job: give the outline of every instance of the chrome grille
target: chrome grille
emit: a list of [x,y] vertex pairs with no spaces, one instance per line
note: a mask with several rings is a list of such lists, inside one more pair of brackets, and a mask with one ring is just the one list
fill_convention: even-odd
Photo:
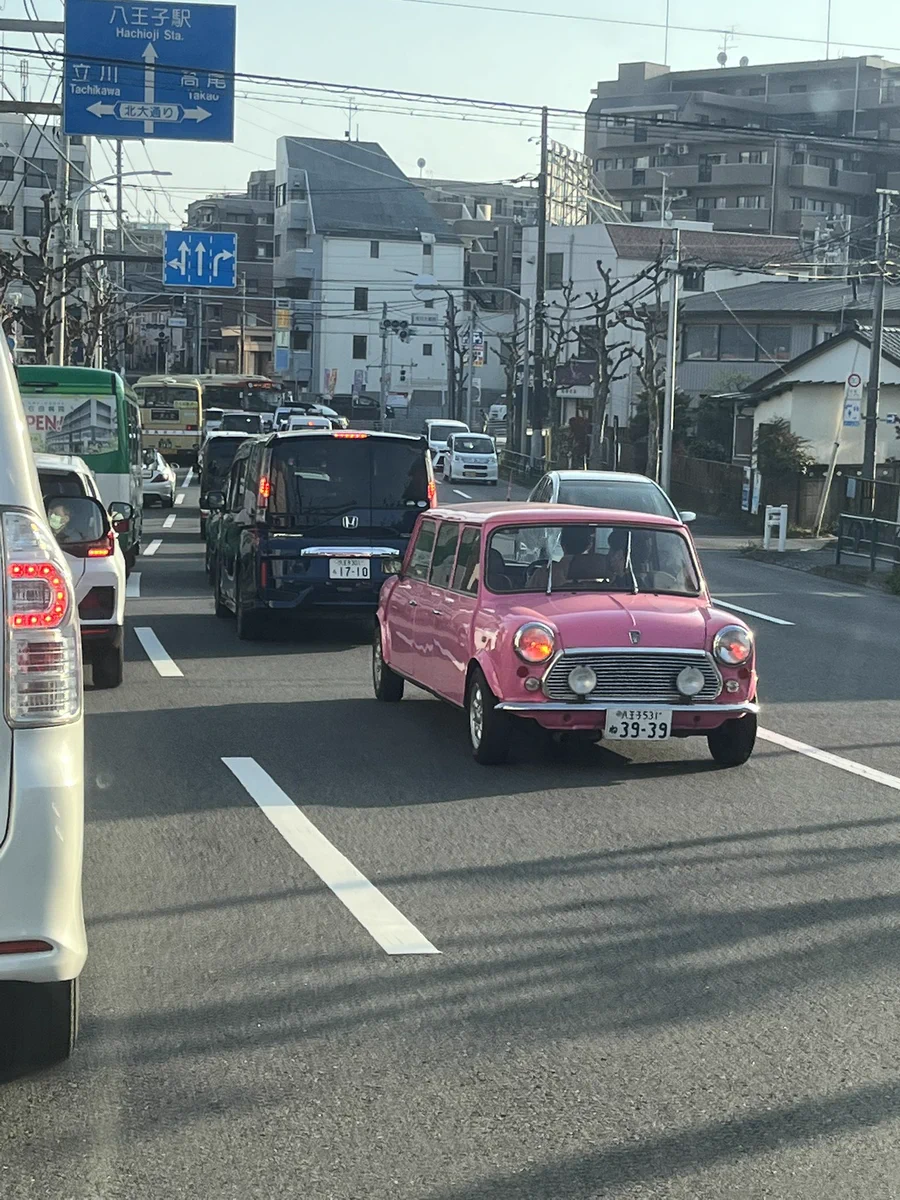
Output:
[[548,698],[557,701],[577,701],[581,699],[568,686],[568,674],[575,665],[589,665],[598,677],[597,687],[585,698],[589,701],[658,701],[663,703],[682,704],[690,702],[677,690],[676,678],[685,667],[696,666],[702,671],[706,681],[702,690],[694,699],[699,702],[714,701],[721,689],[721,678],[710,655],[704,652],[653,650],[628,651],[588,650],[564,654],[551,665],[543,681],[543,690]]

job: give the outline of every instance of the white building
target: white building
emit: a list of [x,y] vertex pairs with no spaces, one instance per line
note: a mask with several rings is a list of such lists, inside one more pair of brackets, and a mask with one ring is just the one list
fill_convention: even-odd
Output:
[[[568,323],[574,332],[589,323],[590,292],[603,294],[603,284],[597,265],[599,261],[615,280],[633,279],[646,285],[639,277],[672,243],[672,229],[650,224],[595,224],[579,226],[550,226],[546,233],[545,291],[549,323],[559,313],[566,285],[572,283],[572,301]],[[702,223],[677,223],[682,232],[683,291],[717,291],[773,278],[762,270],[770,263],[798,259],[799,242],[793,238],[748,234],[715,232]],[[609,418],[627,424],[640,385],[633,365],[612,388]],[[522,293],[535,305],[536,294],[537,228],[523,229]],[[590,401],[592,390],[587,382],[561,392],[563,422]],[[575,337],[566,350],[567,359],[579,359],[579,342]],[[617,329],[616,341],[626,339],[636,344],[641,335]],[[642,288],[626,288],[619,300],[626,303]],[[580,375],[586,379],[591,372],[588,367]]]
[[[59,146],[58,127],[48,124],[45,129],[39,121],[18,113],[0,116],[0,249],[14,251],[14,241],[28,240],[28,244],[37,248],[45,218],[45,205],[43,197],[55,191]],[[70,165],[69,193],[72,198],[90,181],[89,140],[74,137],[69,139],[69,159]],[[80,221],[83,234],[89,229],[89,218],[86,212],[80,210]]]
[[[279,139],[277,146],[274,241],[274,282],[276,298],[275,373],[297,390],[331,396],[360,392],[377,398],[381,389],[383,356],[386,392],[404,396],[426,416],[446,410],[448,382],[446,343],[447,294],[441,290],[422,302],[413,296],[412,285],[417,276],[430,275],[451,291],[461,308],[463,269],[463,245],[378,144],[289,137]],[[383,319],[399,324],[382,339]]]

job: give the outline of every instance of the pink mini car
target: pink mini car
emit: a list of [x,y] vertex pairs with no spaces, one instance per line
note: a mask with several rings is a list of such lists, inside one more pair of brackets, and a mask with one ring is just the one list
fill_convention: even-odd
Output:
[[555,734],[571,733],[615,743],[704,735],[714,760],[729,767],[745,763],[751,755],[756,737],[758,704],[753,635],[743,622],[713,606],[686,526],[672,517],[561,505],[495,503],[440,507],[420,516],[399,574],[386,582],[381,590],[373,649],[373,683],[378,699],[400,701],[406,680],[466,710],[475,760],[490,765],[507,759],[513,720],[528,717]]

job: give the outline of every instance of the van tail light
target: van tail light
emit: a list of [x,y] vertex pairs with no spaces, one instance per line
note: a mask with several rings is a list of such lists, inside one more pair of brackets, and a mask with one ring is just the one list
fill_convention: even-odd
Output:
[[338,430],[331,435],[336,438],[351,439],[360,439],[368,437],[368,433],[364,431],[352,430]]
[[429,479],[427,486],[427,495],[429,507],[433,508],[437,507],[437,486],[434,479]]
[[4,717],[12,728],[66,724],[80,717],[82,702],[82,669],[79,628],[74,601],[74,591],[65,558],[48,530],[35,516],[19,511],[6,511],[0,519],[0,562],[2,566],[2,635],[5,641],[7,667],[4,682]]
[[271,483],[267,475],[261,475],[258,490],[258,507],[261,509],[267,509],[271,490]]

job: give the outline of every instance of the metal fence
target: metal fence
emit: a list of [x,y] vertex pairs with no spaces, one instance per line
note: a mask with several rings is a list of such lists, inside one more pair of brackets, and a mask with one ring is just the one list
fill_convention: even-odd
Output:
[[842,513],[838,518],[838,534],[835,551],[835,564],[839,566],[846,557],[867,558],[870,572],[878,571],[880,564],[892,568],[900,564],[900,524],[894,521],[852,513]]

